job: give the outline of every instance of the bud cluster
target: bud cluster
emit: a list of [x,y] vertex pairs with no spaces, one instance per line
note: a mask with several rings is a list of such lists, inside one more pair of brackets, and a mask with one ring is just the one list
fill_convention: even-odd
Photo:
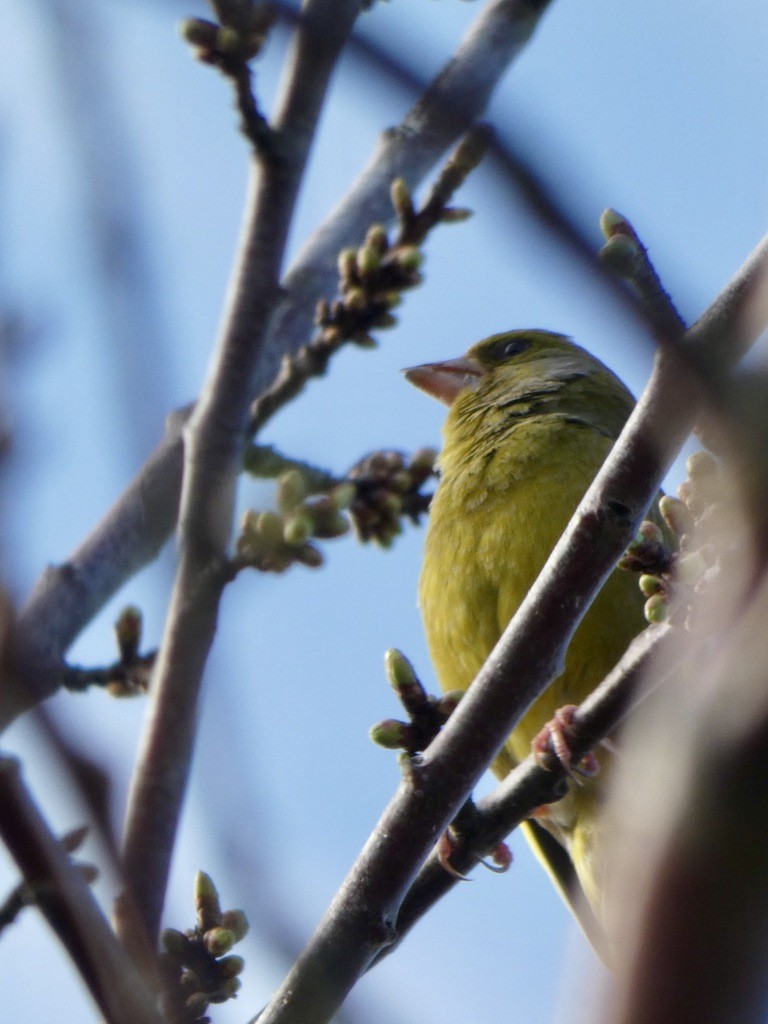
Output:
[[276,8],[270,3],[259,2],[251,4],[226,4],[220,14],[221,24],[195,17],[184,19],[178,27],[182,38],[193,47],[196,59],[217,67],[226,73],[232,73],[236,65],[240,66],[255,58],[262,49],[269,31],[276,19]]
[[236,996],[241,984],[238,976],[244,968],[244,959],[229,952],[247,933],[249,925],[242,910],[221,910],[217,891],[211,878],[205,872],[198,872],[195,881],[196,926],[184,932],[170,928],[162,931],[161,940],[164,950],[161,961],[166,984],[165,1017],[173,1024],[202,1024],[210,1019],[204,1014],[210,1003],[222,1003]]
[[432,477],[436,475],[435,465],[437,454],[434,449],[425,448],[418,451],[409,459],[402,453],[395,451],[378,451],[364,458],[350,470],[348,477],[355,487],[355,495],[350,506],[350,513],[357,537],[364,542],[373,541],[386,548],[391,546],[396,536],[402,532],[402,516],[406,517],[415,525],[419,524],[421,516],[428,511],[431,495],[422,493],[421,488]]
[[[367,232],[364,243],[360,247],[343,249],[338,256],[339,286],[340,298],[331,303],[321,299],[316,308],[315,323],[320,328],[322,342],[334,346],[348,340],[362,347],[375,347],[370,331],[394,326],[397,322],[392,310],[402,302],[402,292],[419,284],[423,280],[419,270],[424,257],[417,245],[391,244],[385,228],[380,224],[374,224]],[[393,187],[405,187],[403,180],[398,178]]]
[[401,749],[412,755],[425,749],[438,733],[457,706],[462,695],[462,691],[453,691],[438,698],[428,694],[420,682],[410,661],[398,649],[389,649],[385,655],[385,670],[389,681],[410,718],[408,722],[391,719],[383,720],[372,727],[369,733],[373,742],[388,749]]
[[323,561],[322,552],[309,540],[339,538],[349,531],[349,521],[341,512],[349,507],[355,496],[354,484],[342,482],[331,488],[327,494],[314,498],[308,498],[304,479],[298,469],[291,469],[279,476],[277,496],[278,511],[257,512],[251,509],[245,513],[236,547],[237,559],[241,566],[249,566],[265,572],[281,573],[296,562],[312,567],[319,567]]
[[679,498],[664,495],[659,499],[658,508],[668,532],[667,536],[656,523],[648,521],[642,523],[638,537],[629,547],[618,567],[640,572],[639,585],[645,599],[645,617],[651,623],[684,621],[690,626],[689,614],[693,598],[716,573],[724,525],[724,483],[717,460],[709,453],[701,451],[690,456],[686,465],[688,477],[678,488]]

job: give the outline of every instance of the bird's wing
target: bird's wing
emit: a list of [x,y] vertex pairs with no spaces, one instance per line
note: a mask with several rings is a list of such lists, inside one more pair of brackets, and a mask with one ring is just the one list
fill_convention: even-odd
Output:
[[604,932],[588,903],[577,876],[573,863],[564,847],[544,828],[533,819],[528,819],[521,826],[536,855],[550,876],[565,902],[576,918],[593,948],[602,961],[608,966],[608,949]]

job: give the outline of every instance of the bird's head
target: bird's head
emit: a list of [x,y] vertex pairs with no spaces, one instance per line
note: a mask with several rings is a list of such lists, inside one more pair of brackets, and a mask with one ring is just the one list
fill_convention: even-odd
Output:
[[455,359],[419,365],[405,370],[405,379],[450,407],[460,394],[469,391],[489,392],[512,387],[517,390],[536,386],[537,382],[562,380],[575,373],[583,377],[594,372],[605,372],[605,367],[564,335],[539,329],[522,329],[494,335],[474,345],[465,356]]

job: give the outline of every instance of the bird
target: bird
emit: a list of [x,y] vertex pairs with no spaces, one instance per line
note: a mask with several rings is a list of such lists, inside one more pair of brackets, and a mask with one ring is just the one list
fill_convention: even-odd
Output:
[[[430,655],[441,689],[466,691],[527,593],[624,426],[635,404],[631,391],[604,364],[565,335],[541,329],[522,329],[496,334],[472,346],[464,357],[412,367],[404,372],[408,381],[449,406],[438,465],[439,483],[430,508],[419,587],[419,604]],[[522,717],[492,764],[493,772],[501,778],[530,754],[533,741],[561,707],[580,703],[617,662],[629,643],[645,626],[642,595],[632,574],[614,570],[571,639],[563,671]],[[604,889],[601,880],[600,814],[611,766],[611,754],[600,751],[600,770],[592,779],[569,779],[566,797],[539,810],[523,826],[529,841],[598,952],[606,959]]]

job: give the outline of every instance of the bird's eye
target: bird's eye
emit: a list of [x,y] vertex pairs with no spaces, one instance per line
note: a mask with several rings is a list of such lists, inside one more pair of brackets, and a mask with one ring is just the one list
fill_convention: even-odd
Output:
[[523,352],[530,347],[530,340],[524,337],[518,337],[504,342],[500,349],[500,357],[505,360],[510,358]]

